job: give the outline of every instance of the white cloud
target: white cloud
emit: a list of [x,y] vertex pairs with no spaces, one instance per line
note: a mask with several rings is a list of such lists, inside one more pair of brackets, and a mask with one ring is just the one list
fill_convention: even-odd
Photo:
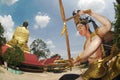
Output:
[[78,5],[77,4],[78,8],[83,9],[92,9],[93,11],[100,12],[104,10],[105,8],[105,0],[79,0]]
[[14,30],[13,31],[14,23],[12,19],[11,15],[3,15],[5,16],[0,16],[0,21],[5,30],[5,33],[4,34],[7,40],[10,40],[13,34]]
[[113,1],[115,3],[117,1],[113,0],[105,0],[106,6],[105,10],[103,12],[105,13],[105,17],[106,16],[112,21],[116,20],[115,19],[115,11]]
[[48,24],[50,21],[50,17],[49,16],[45,14],[43,15],[39,12],[35,17],[35,23],[37,23],[33,26],[36,28],[40,28],[38,27],[42,28],[45,28]]
[[55,46],[51,40],[47,40],[46,43],[49,48],[55,48]]
[[113,3],[117,1],[113,0],[79,0],[77,6],[78,9],[90,9],[94,11],[95,12],[100,13],[108,18],[112,21],[114,21],[115,15],[114,8],[114,4]]
[[17,0],[0,0],[0,3],[3,4],[8,5],[12,5],[17,2],[19,1]]
[[29,36],[28,42],[28,46],[30,49],[30,46],[34,40],[37,40],[33,37]]

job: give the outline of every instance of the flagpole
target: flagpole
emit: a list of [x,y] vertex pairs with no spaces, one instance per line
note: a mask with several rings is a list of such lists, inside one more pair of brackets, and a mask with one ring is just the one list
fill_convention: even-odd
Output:
[[[65,28],[65,32],[66,42],[68,55],[68,60],[72,60],[71,59],[70,46],[69,41],[68,32],[66,24],[64,22],[64,24],[66,27]],[[72,70],[71,65],[70,66],[70,70]],[[70,62],[70,64],[71,64],[71,63]]]
[[[70,44],[69,44],[68,30],[67,30],[66,19],[65,19],[64,7],[63,7],[62,0],[59,0],[59,5],[60,5],[60,12],[61,12],[61,16],[64,24],[64,26],[62,31],[62,34],[65,34],[65,37],[66,37],[66,46],[67,46],[67,52],[68,52],[68,59],[70,61],[71,58],[71,54],[70,54]],[[71,65],[70,65],[70,70],[72,70],[72,68]],[[70,64],[71,64],[71,63]]]

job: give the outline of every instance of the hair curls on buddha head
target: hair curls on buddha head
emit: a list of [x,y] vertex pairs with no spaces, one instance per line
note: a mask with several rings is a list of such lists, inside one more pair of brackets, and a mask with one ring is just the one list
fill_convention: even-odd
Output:
[[28,25],[28,21],[24,21],[23,24],[24,27],[27,27]]

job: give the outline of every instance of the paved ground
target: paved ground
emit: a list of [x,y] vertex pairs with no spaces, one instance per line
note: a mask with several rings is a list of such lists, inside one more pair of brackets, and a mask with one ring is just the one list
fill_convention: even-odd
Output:
[[72,68],[72,71],[68,70],[66,72],[58,73],[48,72],[38,73],[24,72],[22,73],[24,74],[14,74],[12,73],[0,66],[0,80],[58,80],[62,75],[70,73],[80,74],[80,73],[85,71],[85,69],[79,70],[81,69],[75,68],[77,67]]

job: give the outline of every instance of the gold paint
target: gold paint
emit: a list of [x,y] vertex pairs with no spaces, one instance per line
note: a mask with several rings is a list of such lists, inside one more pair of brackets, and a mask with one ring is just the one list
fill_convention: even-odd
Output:
[[17,45],[19,47],[25,52],[29,52],[30,51],[27,45],[28,40],[29,36],[29,33],[28,28],[27,30],[24,26],[21,26],[17,27],[15,31],[11,40],[7,42],[7,45],[14,46],[12,45]]

